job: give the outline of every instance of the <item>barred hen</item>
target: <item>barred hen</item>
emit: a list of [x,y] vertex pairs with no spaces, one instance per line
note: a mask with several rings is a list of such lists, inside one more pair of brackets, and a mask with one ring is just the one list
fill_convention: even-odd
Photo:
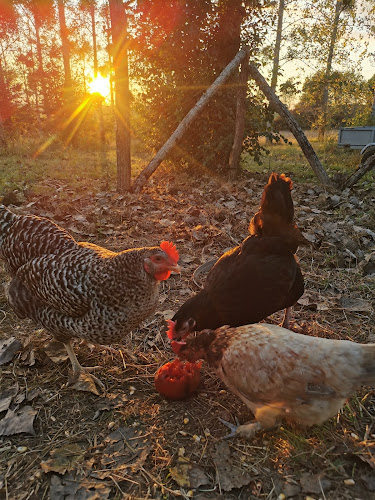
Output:
[[336,414],[350,396],[363,385],[375,386],[375,344],[360,344],[345,340],[336,340],[303,335],[276,326],[262,323],[232,328],[224,326],[216,330],[206,330],[197,335],[180,342],[172,341],[172,349],[180,359],[193,362],[199,359],[205,360],[231,392],[235,394],[248,406],[255,416],[255,421],[237,427],[222,421],[232,429],[232,433],[226,437],[239,436],[250,438],[258,431],[269,429],[284,420],[307,426],[319,425]]
[[251,221],[249,229],[251,234],[238,246],[228,251],[217,261],[208,274],[202,290],[187,300],[179,309],[169,323],[168,337],[176,340],[195,330],[199,331],[207,328],[214,329],[224,325],[235,327],[251,323],[256,323],[279,310],[286,309],[283,326],[288,328],[289,324],[290,309],[304,292],[304,282],[300,267],[294,254],[298,246],[307,242],[294,222],[294,210],[290,192],[293,182],[284,175],[272,174],[264,190],[260,209]]
[[[76,377],[89,370],[80,366],[71,344],[74,338],[86,339],[97,344],[119,343],[123,337],[154,312],[158,302],[159,284],[170,276],[171,271],[179,272],[178,253],[174,244],[165,241],[158,247],[148,247],[125,250],[117,253],[88,242],[77,242],[71,235],[48,219],[31,215],[27,216],[16,215],[0,204],[0,255],[11,278],[6,294],[10,305],[20,318],[28,317],[43,327],[65,345]],[[100,384],[97,378],[92,376],[92,380]]]

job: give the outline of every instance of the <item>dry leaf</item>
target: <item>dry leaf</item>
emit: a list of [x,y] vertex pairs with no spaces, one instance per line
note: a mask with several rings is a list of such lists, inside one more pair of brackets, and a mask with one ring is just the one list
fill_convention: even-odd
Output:
[[72,499],[83,500],[107,500],[112,489],[104,483],[100,482],[80,476],[75,477],[71,474],[68,474],[62,477],[56,475],[52,475],[49,493],[49,500],[56,500]]
[[122,427],[110,433],[103,441],[108,443],[102,454],[100,469],[91,474],[100,479],[103,479],[112,475],[114,470],[119,471],[127,468],[127,473],[132,472],[136,472],[144,463],[150,451],[150,446],[148,438],[144,437],[144,434],[148,433],[146,428],[140,426],[138,427]]
[[83,462],[84,456],[85,451],[79,446],[74,443],[72,444],[68,444],[60,448],[55,449],[51,450],[49,459],[41,462],[41,466],[44,472],[56,472],[60,474],[64,474],[68,471],[75,469],[78,464]]
[[229,445],[226,441],[223,441],[218,444],[215,451],[212,455],[213,460],[214,460],[221,488],[225,491],[229,491],[235,488],[239,488],[250,483],[254,479],[247,470],[241,468],[235,465],[231,456]]
[[37,413],[31,406],[24,406],[24,407],[15,412],[11,410],[8,410],[6,415],[0,422],[0,436],[8,436],[21,433],[25,433],[35,435],[35,431],[33,427],[34,418]]
[[331,481],[324,477],[324,473],[320,473],[314,474],[306,473],[301,476],[300,481],[302,486],[303,492],[310,493],[321,494],[323,490],[323,492],[328,491],[331,487]]
[[23,345],[14,337],[10,337],[10,338],[0,341],[0,366],[9,362],[12,360],[15,354],[20,348]]
[[80,391],[86,392],[90,392],[98,396],[99,396],[99,392],[95,382],[93,378],[89,372],[81,371],[78,375],[72,372],[69,373],[69,383],[73,384],[73,388]]
[[68,355],[63,343],[55,340],[51,340],[45,347],[44,350],[47,355],[54,363],[58,364],[67,360],[68,359]]
[[361,478],[364,482],[366,486],[366,488],[370,491],[374,491],[375,493],[375,472],[373,471],[365,475],[362,475]]
[[2,412],[8,410],[11,402],[12,400],[12,396],[7,396],[9,397],[4,397],[0,398],[0,412]]
[[208,477],[205,473],[202,468],[195,464],[190,462],[188,459],[180,455],[175,466],[170,468],[170,472],[173,478],[179,486],[187,488],[197,488],[202,485],[210,484],[210,481]]
[[340,300],[340,304],[343,309],[356,312],[366,312],[371,313],[373,310],[372,306],[370,302],[364,299],[359,298],[343,297]]

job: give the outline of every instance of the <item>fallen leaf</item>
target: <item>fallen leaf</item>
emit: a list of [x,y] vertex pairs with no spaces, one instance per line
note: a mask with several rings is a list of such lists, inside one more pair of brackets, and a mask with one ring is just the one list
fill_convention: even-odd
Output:
[[340,300],[340,304],[343,309],[356,312],[366,312],[371,313],[373,310],[372,306],[370,302],[364,299],[359,298],[343,297]]
[[187,488],[197,488],[202,485],[210,484],[210,481],[208,477],[205,473],[202,468],[195,464],[190,462],[188,459],[180,455],[175,466],[170,468],[170,472],[173,479],[176,481],[179,486]]
[[0,412],[2,412],[8,410],[11,402],[12,400],[12,396],[7,396],[9,397],[1,398],[0,399]]
[[364,482],[366,486],[366,488],[370,491],[375,491],[375,472],[371,472],[367,474],[361,476],[361,478]]
[[127,395],[121,392],[119,393],[113,392],[115,393],[106,393],[105,398],[101,399],[95,406],[96,409],[100,411],[107,410],[112,410],[116,408],[123,407],[127,404],[128,400]]
[[317,240],[317,238],[315,234],[311,234],[306,232],[302,232],[302,233],[305,238],[306,239],[312,243],[315,243]]
[[325,478],[324,473],[320,473],[314,474],[306,473],[301,476],[300,481],[302,488],[303,492],[307,493],[311,493],[320,494],[323,492],[328,491],[331,487],[331,482],[329,479]]
[[20,348],[23,345],[14,337],[10,337],[10,338],[0,341],[0,366],[9,362],[12,360],[15,354]]
[[83,371],[79,372],[78,376],[71,371],[69,374],[69,383],[73,384],[73,388],[80,391],[86,392],[90,392],[98,396],[99,396],[99,392],[94,380],[90,373]]
[[149,454],[151,447],[148,439],[144,434],[148,433],[146,428],[140,426],[136,427],[122,427],[110,433],[104,440],[107,445],[103,451],[99,471],[93,471],[92,475],[97,478],[104,479],[112,475],[114,470],[118,473],[120,470],[127,469],[127,472],[136,472],[143,465]]
[[107,500],[112,489],[104,483],[80,476],[74,476],[71,474],[67,474],[62,477],[55,475],[51,476],[51,481],[49,493],[49,500],[67,500],[71,499],[84,500]]
[[375,262],[369,262],[365,264],[363,268],[363,274],[366,276],[375,276]]
[[172,319],[175,313],[175,311],[174,311],[170,309],[162,311],[160,313],[166,321],[167,320]]
[[60,474],[64,474],[68,471],[75,469],[77,465],[83,462],[84,456],[85,451],[81,447],[74,443],[72,444],[68,444],[60,448],[57,448],[50,451],[50,458],[47,460],[41,462],[41,466],[44,472],[56,472]]
[[15,412],[9,409],[8,410],[6,415],[0,422],[0,436],[8,436],[21,433],[25,433],[35,435],[35,431],[33,427],[34,418],[37,413],[31,406],[24,406],[24,407]]
[[250,475],[248,471],[239,467],[234,465],[229,446],[227,442],[223,441],[218,444],[212,456],[216,467],[221,489],[228,492],[234,488],[239,488],[250,483],[254,478]]
[[58,341],[52,340],[44,347],[44,351],[47,355],[50,360],[57,364],[58,364],[67,360],[68,359],[68,355],[63,343]]

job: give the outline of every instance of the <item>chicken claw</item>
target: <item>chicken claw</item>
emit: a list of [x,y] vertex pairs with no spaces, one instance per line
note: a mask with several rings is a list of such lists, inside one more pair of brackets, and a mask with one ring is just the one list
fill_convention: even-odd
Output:
[[233,424],[219,417],[218,416],[218,420],[226,426],[231,430],[231,433],[223,437],[225,438],[222,439],[230,439],[236,436],[237,434],[237,430],[239,426],[239,423],[237,418],[235,418],[236,422],[236,425]]
[[92,367],[82,367],[79,362],[76,356],[72,346],[72,340],[64,344],[71,362],[73,371],[70,383],[74,383],[73,387],[78,390],[88,391],[98,395],[99,393],[96,386],[98,386],[102,389],[106,389],[102,381],[91,373],[89,373],[101,367],[96,366]]
[[233,424],[224,420],[219,417],[219,420],[231,430],[231,433],[225,436],[224,435],[224,439],[230,439],[234,437],[243,437],[247,439],[251,439],[255,434],[263,428],[260,422],[251,422],[240,426],[236,417],[236,425]]

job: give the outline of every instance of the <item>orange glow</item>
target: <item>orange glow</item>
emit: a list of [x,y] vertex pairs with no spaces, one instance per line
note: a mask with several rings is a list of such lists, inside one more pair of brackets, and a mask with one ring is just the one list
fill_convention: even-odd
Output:
[[99,94],[104,97],[108,96],[110,93],[110,83],[108,78],[104,78],[102,75],[98,75],[88,86],[88,88],[89,92],[95,94],[93,93]]

